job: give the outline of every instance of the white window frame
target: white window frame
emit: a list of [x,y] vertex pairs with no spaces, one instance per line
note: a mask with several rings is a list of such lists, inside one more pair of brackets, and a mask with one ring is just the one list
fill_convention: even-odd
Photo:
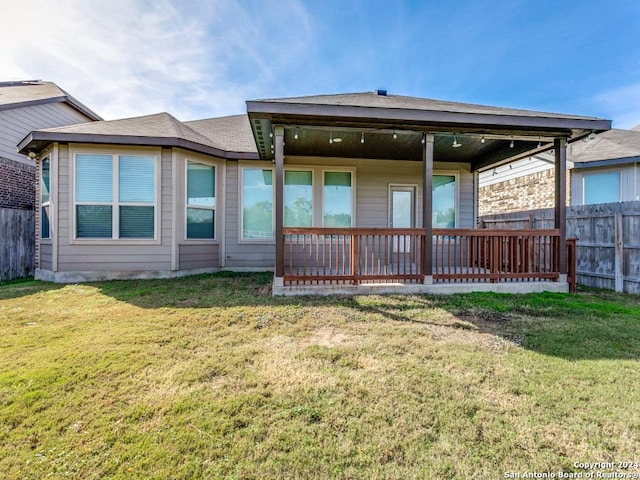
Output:
[[[315,172],[313,168],[308,166],[301,166],[291,165],[284,168],[285,176],[283,179],[283,210],[284,208],[284,190],[286,186],[285,180],[287,171],[300,172],[310,172],[312,179],[311,191],[312,193],[311,197],[312,205],[312,214],[311,212],[312,223],[311,227],[301,227],[304,228],[311,228],[315,225],[316,205],[316,197],[315,193],[316,183],[316,176]],[[283,227],[284,225],[284,210],[283,212]],[[274,196],[275,194],[275,184],[274,186]]]
[[[438,170],[433,172],[433,176],[451,176],[455,177],[455,189],[454,193],[455,211],[455,217],[454,228],[458,228],[460,220],[460,211],[459,213],[460,205],[460,172],[456,170]],[[443,228],[441,227],[432,227],[435,228]],[[433,207],[433,201],[432,203],[432,209]]]
[[[70,216],[71,221],[70,230],[70,239],[72,244],[120,244],[124,245],[155,244],[161,244],[160,223],[161,214],[160,210],[161,198],[161,171],[160,154],[157,150],[135,149],[95,149],[83,148],[70,151],[71,160],[71,186],[70,191],[72,212]],[[112,202],[77,202],[75,198],[76,192],[76,161],[78,155],[104,155],[112,157]],[[144,157],[153,157],[154,161],[155,185],[154,200],[153,204],[138,202],[119,202],[119,162],[121,156]],[[112,238],[95,238],[77,237],[77,205],[97,205],[112,206]],[[119,206],[154,206],[154,238],[119,238]]]
[[[184,196],[184,204],[183,219],[184,217],[183,241],[191,243],[218,243],[218,210],[219,200],[218,196],[219,192],[219,184],[218,180],[220,167],[217,163],[205,161],[189,157],[185,157],[184,162],[184,182],[183,186]],[[197,163],[214,168],[214,184],[215,194],[213,207],[194,205],[188,205],[188,166],[189,162]],[[214,238],[187,238],[187,209],[192,208],[206,210],[210,210],[214,212]]]
[[351,198],[351,226],[346,228],[353,228],[357,225],[356,218],[356,169],[353,167],[338,167],[322,166],[320,173],[321,177],[321,181],[317,183],[320,185],[321,193],[321,204],[319,208],[320,225],[324,228],[324,212],[325,198],[324,181],[326,172],[334,173],[343,173],[347,172],[351,174],[351,187],[352,191]]
[[[51,154],[47,154],[40,160],[39,169],[39,209],[40,207],[39,216],[39,223],[38,227],[39,237],[40,240],[52,240],[52,211],[51,207],[52,187],[52,158]],[[46,203],[42,201],[43,194],[42,193],[42,180],[43,164],[45,160],[49,162],[49,199]],[[42,212],[45,206],[50,208],[48,217],[49,223],[49,235],[46,237],[42,236]]]
[[[239,212],[238,216],[239,220],[238,227],[238,240],[239,244],[275,244],[275,168],[263,164],[243,163],[238,165],[239,172],[238,193],[238,208]],[[272,173],[272,205],[274,209],[272,216],[272,238],[246,238],[243,236],[244,230],[244,174],[246,169],[253,170],[270,170]]]
[[[356,207],[357,203],[356,199],[357,195],[356,187],[357,183],[356,174],[356,167],[296,164],[289,164],[284,167],[284,171],[310,171],[312,174],[312,216],[313,220],[312,227],[323,226],[324,220],[324,172],[347,172],[351,174],[352,189],[351,208],[352,217],[351,220],[351,227],[346,228],[353,228],[356,224]],[[275,244],[275,210],[272,219],[272,225],[273,237],[269,239],[252,239],[243,237],[243,206],[244,202],[243,195],[244,173],[245,169],[268,170],[272,172],[273,183],[272,188],[272,203],[275,208],[275,168],[268,166],[246,162],[243,162],[238,165],[239,170],[238,193],[239,202],[238,207],[239,224],[238,229],[238,240],[239,244]],[[284,187],[284,177],[283,179],[283,189]]]

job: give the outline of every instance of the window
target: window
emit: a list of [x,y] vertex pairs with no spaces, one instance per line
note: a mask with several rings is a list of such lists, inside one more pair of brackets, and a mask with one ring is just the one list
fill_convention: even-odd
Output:
[[77,154],[75,158],[75,188],[76,238],[107,238],[152,239],[155,235],[156,159],[152,156],[117,155],[97,154]]
[[433,205],[432,210],[432,226],[436,228],[455,228],[456,185],[456,179],[454,175],[433,175],[432,196]]
[[284,226],[289,227],[309,227],[313,225],[313,196],[312,175],[312,171],[292,171],[288,170],[284,172]]
[[620,172],[604,172],[602,173],[592,173],[583,175],[583,205],[594,204],[620,202]]
[[335,172],[325,171],[323,179],[323,226],[328,227],[352,227],[352,176],[351,172]]
[[46,157],[41,161],[40,176],[40,239],[50,239],[50,158]]
[[244,168],[242,174],[242,239],[273,239],[273,173],[271,169]]
[[[322,171],[320,167],[292,167],[284,170],[283,207],[283,227],[312,227],[321,223],[326,227],[351,227],[354,219],[353,210],[353,171]],[[242,169],[241,191],[242,239],[247,240],[265,239],[272,240],[274,236],[274,220],[273,209],[274,201],[273,170],[246,167]],[[322,180],[315,183],[314,178]]]
[[186,210],[186,238],[191,239],[215,239],[215,210],[216,206],[215,187],[215,167],[210,165],[203,164],[191,161],[187,161]]

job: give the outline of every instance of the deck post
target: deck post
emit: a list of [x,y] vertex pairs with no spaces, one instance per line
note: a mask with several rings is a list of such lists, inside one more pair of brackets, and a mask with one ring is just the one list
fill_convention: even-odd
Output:
[[424,284],[433,284],[433,264],[432,213],[433,160],[434,152],[434,135],[430,133],[424,133],[423,162],[423,222],[423,226],[425,233],[424,241],[425,243],[423,263]]
[[275,203],[274,207],[275,217],[275,261],[276,259],[274,285],[283,283],[284,271],[284,264],[283,213],[283,208],[284,200],[283,196],[284,186],[284,127],[280,125],[274,126],[275,154]]
[[554,138],[555,167],[555,228],[559,230],[558,258],[559,262],[558,265],[560,277],[559,281],[566,281],[568,271],[567,264],[566,222],[566,174],[567,170],[566,159],[566,138]]

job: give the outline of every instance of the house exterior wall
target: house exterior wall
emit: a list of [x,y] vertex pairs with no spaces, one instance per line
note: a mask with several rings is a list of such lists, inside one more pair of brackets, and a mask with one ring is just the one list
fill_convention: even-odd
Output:
[[[242,240],[241,235],[241,170],[246,167],[271,168],[271,163],[262,161],[228,161],[179,149],[59,144],[51,150],[52,163],[52,239],[38,240],[38,258],[39,278],[61,281],[74,281],[105,278],[126,278],[138,276],[174,276],[190,272],[216,271],[224,268],[234,270],[273,270],[275,261],[275,241]],[[156,240],[74,239],[74,222],[73,163],[75,153],[154,154],[159,158],[159,227]],[[309,169],[315,173],[314,182],[320,181],[323,170],[346,169],[353,171],[355,200],[355,225],[359,227],[388,227],[389,185],[411,185],[416,187],[416,227],[422,226],[422,162],[324,158],[316,157],[287,157],[285,166]],[[185,220],[186,204],[186,164],[188,160],[214,165],[216,170],[215,240],[186,240]],[[435,174],[455,174],[457,181],[456,227],[469,228],[474,227],[473,175],[468,164],[436,163],[434,167]],[[320,206],[318,198],[313,198],[316,210]],[[316,212],[316,219],[321,218],[321,212]]]
[[[551,208],[555,206],[555,168],[551,167],[528,175],[513,178],[500,182],[479,187],[479,216],[543,208]],[[569,205],[572,194],[572,183],[569,175],[567,179],[567,205]]]
[[35,166],[9,159],[0,157],[0,208],[4,207],[30,210],[34,208],[35,194]]
[[639,169],[637,164],[628,164],[609,167],[587,168],[573,169],[571,172],[571,184],[573,195],[571,199],[571,205],[584,205],[584,193],[583,188],[585,175],[596,173],[620,172],[620,201],[624,202],[640,200],[640,178]]
[[36,162],[17,152],[16,146],[30,131],[87,122],[89,118],[65,103],[59,102],[17,108],[0,111],[0,157],[34,166]]
[[[312,170],[314,174],[314,183],[321,182],[322,171],[334,169],[348,169],[354,172],[355,209],[355,227],[388,227],[389,207],[389,185],[407,185],[416,187],[416,200],[415,223],[416,227],[422,227],[422,162],[336,158],[285,156],[285,169],[295,167]],[[275,241],[270,241],[241,240],[241,198],[241,169],[246,168],[272,168],[270,163],[255,161],[227,162],[227,178],[226,237],[224,268],[244,270],[273,269],[275,261]],[[473,177],[468,164],[456,163],[434,162],[434,174],[455,174],[458,182],[457,199],[456,226],[462,228],[473,228],[475,224],[474,216]],[[317,225],[321,223],[321,214],[320,208],[321,196],[317,187],[314,196],[314,218]]]
[[[49,249],[45,246],[51,243],[52,272],[105,272],[105,277],[112,277],[107,272],[161,271],[170,270],[171,256],[172,220],[171,216],[172,186],[172,153],[170,149],[125,147],[98,147],[90,145],[61,144],[57,149],[52,165],[57,161],[57,174],[52,182],[57,181],[57,207],[54,221],[57,228],[57,233],[52,228],[52,241],[40,240],[40,269],[45,270],[48,265],[46,253]],[[92,153],[146,153],[156,155],[159,160],[160,178],[160,200],[157,204],[160,228],[156,233],[158,239],[136,241],[101,239],[74,239],[73,210],[73,154],[81,152]]]

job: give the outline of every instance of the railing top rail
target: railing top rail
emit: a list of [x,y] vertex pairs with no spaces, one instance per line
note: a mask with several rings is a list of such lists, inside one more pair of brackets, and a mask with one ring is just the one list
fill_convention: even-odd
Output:
[[448,229],[435,228],[432,230],[434,237],[435,235],[458,236],[559,236],[559,229],[460,229],[456,228]]
[[424,229],[412,228],[346,228],[324,227],[287,227],[283,228],[283,234],[290,234],[308,235],[312,234],[325,235],[398,235],[424,235]]
[[[423,228],[362,228],[358,227],[352,228],[324,227],[285,227],[282,232],[286,235],[412,235],[423,236],[425,232]],[[472,229],[450,228],[434,228],[432,232],[434,236],[530,236],[559,236],[559,229]]]

